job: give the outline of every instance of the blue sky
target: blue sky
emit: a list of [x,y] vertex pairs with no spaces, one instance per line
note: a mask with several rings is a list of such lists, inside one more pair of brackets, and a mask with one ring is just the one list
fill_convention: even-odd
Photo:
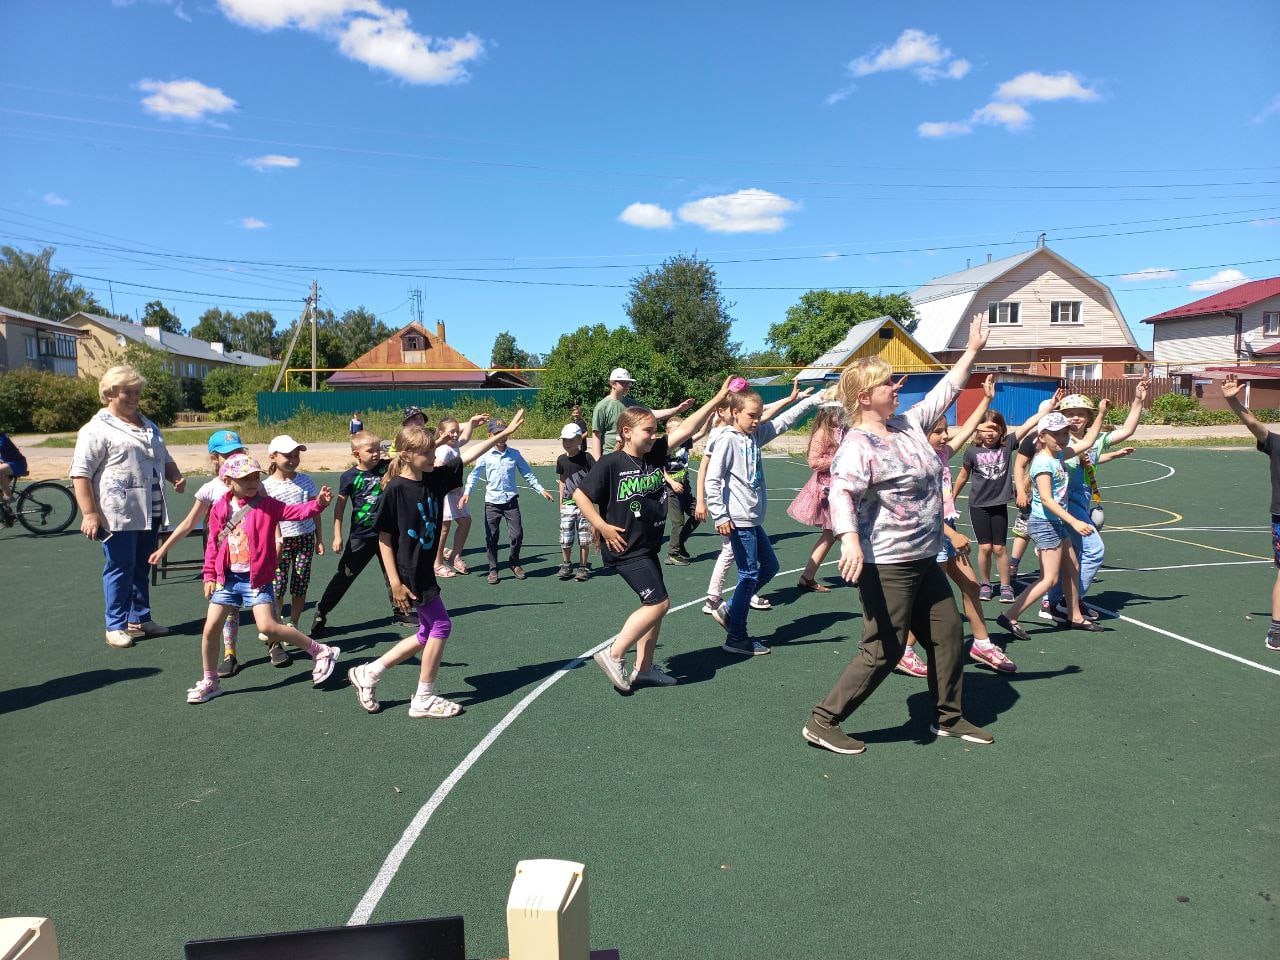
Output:
[[510,329],[524,348],[545,353],[563,332],[588,323],[622,324],[628,279],[674,252],[693,252],[715,262],[741,343],[753,350],[805,289],[824,286],[896,291],[983,260],[1024,250],[1042,230],[1055,250],[1111,285],[1141,343],[1151,342],[1142,318],[1210,292],[1216,283],[1280,274],[1280,14],[1270,2],[1014,4],[870,3],[431,4],[386,0],[49,0],[3,4],[0,38],[0,242],[31,249],[54,244],[58,263],[122,312],[160,297],[190,326],[205,308],[271,309],[282,324],[295,316],[314,276],[326,307],[368,306],[393,326],[409,322],[408,290],[421,287],[427,321],[444,320],[450,343],[483,364],[497,332]]

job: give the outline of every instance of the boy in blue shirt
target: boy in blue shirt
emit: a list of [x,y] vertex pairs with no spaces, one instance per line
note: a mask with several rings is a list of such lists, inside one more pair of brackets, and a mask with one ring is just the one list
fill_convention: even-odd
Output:
[[[470,493],[479,479],[485,479],[485,535],[488,570],[487,583],[494,584],[499,583],[497,551],[500,524],[505,518],[510,545],[510,558],[513,576],[519,580],[526,579],[526,574],[520,563],[520,551],[523,539],[522,521],[516,484],[517,473],[524,478],[527,484],[549,502],[553,498],[552,494],[542,487],[522,455],[508,445],[504,438],[477,460],[468,478],[459,504],[465,507],[469,501]],[[488,429],[491,436],[502,433],[508,426],[505,420],[490,420]]]

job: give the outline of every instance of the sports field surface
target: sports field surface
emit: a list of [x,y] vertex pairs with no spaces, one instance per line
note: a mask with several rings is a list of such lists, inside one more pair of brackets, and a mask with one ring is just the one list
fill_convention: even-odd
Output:
[[[932,738],[925,681],[894,674],[845,726],[870,744],[864,756],[842,757],[804,745],[799,729],[853,652],[862,627],[855,589],[801,595],[794,585],[814,537],[783,512],[809,471],[790,459],[768,460],[769,520],[783,573],[765,592],[775,609],[751,614],[751,629],[774,653],[745,661],[720,652],[723,632],[700,608],[718,539],[706,526],[691,540],[692,567],[664,567],[672,602],[657,657],[682,683],[620,697],[586,655],[614,633],[635,601],[618,577],[599,573],[585,584],[557,581],[556,507],[525,494],[527,580],[485,584],[482,530],[473,530],[467,557],[475,574],[442,583],[454,626],[437,689],[467,708],[453,721],[407,717],[417,666],[392,669],[379,688],[383,712],[366,715],[345,679],[346,668],[381,654],[405,629],[389,625],[381,577],[369,569],[329,619],[340,667],[324,689],[311,688],[308,660],[274,670],[247,620],[240,639],[245,668],[212,703],[189,707],[183,693],[199,676],[198,635],[205,611],[197,575],[174,575],[151,591],[156,619],[176,632],[120,651],[102,642],[101,552],[74,532],[39,540],[18,528],[0,531],[1,915],[52,916],[65,960],[180,958],[185,939],[463,913],[470,957],[505,955],[505,900],[517,860],[553,856],[588,864],[593,944],[635,958],[993,957],[1048,958],[1274,958],[1280,955],[1280,767],[1274,731],[1280,694],[1280,656],[1264,649],[1272,581],[1267,460],[1253,451],[1147,448],[1100,471],[1107,503],[1107,563],[1089,599],[1114,614],[1101,635],[1055,629],[1027,614],[1031,642],[1010,641],[1016,676],[966,667],[965,713],[997,737],[989,748]],[[336,563],[329,553],[317,560],[310,599],[318,598]]]

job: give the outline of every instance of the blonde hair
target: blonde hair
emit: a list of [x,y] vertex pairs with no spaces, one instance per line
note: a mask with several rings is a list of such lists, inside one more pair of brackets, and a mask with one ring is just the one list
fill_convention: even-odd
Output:
[[838,396],[844,406],[850,426],[855,426],[861,422],[862,412],[858,400],[859,395],[886,381],[893,373],[893,367],[886,361],[879,357],[870,357],[857,360],[847,366],[841,375],[838,387]]
[[105,404],[116,395],[121,387],[136,386],[141,390],[146,384],[146,380],[137,369],[130,365],[126,364],[110,367],[102,376],[99,382],[99,394],[101,402]]
[[452,424],[461,427],[460,421],[451,416],[447,416],[440,419],[437,424],[435,435],[436,442],[442,439],[446,431],[446,424]]
[[646,418],[652,419],[656,424],[656,417],[649,408],[640,406],[632,406],[626,408],[619,417],[617,428],[617,437],[615,442],[614,451],[622,450],[625,444],[624,430],[631,429]]
[[407,475],[408,455],[412,453],[431,454],[435,449],[435,439],[434,434],[420,426],[411,425],[403,427],[398,433],[395,442],[398,457],[397,462],[393,467],[396,476],[402,476]]
[[740,392],[730,393],[727,399],[727,405],[730,411],[736,414],[742,410],[750,403],[757,403],[763,406],[763,400],[760,394],[753,390],[745,390]]
[[362,430],[350,436],[350,446],[353,451],[359,449],[372,445],[380,445],[381,439],[375,434],[370,431],[364,431]]

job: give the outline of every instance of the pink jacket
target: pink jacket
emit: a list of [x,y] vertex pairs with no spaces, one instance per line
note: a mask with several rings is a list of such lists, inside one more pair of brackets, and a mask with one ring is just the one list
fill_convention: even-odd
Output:
[[[315,499],[301,504],[285,504],[265,494],[260,494],[240,522],[245,532],[250,554],[250,583],[257,590],[271,584],[279,564],[275,533],[280,520],[300,521],[317,517],[324,510]],[[218,535],[234,511],[231,505],[232,492],[226,494],[212,505],[208,523],[208,538],[203,568],[204,582],[227,583],[228,549],[226,542],[219,544]]]

